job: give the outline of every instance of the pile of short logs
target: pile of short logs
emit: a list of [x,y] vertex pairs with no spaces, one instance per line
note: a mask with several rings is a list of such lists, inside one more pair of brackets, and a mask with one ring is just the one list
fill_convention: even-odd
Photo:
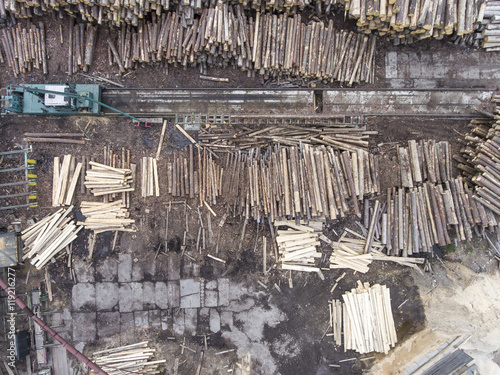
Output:
[[258,73],[267,77],[274,77],[283,75],[345,82],[350,85],[360,82],[373,82],[376,37],[335,29],[332,21],[327,25],[321,22],[302,23],[300,14],[293,17],[257,12],[255,19],[251,17],[246,18],[242,6],[217,3],[216,7],[204,9],[199,19],[187,26],[182,22],[182,15],[176,12],[171,12],[149,22],[140,22],[136,30],[130,27],[121,27],[117,41],[108,40],[111,53],[121,72],[133,67],[135,62],[144,63],[165,61],[171,64],[186,66],[200,65],[201,73],[206,74],[207,67],[219,67],[234,66],[246,71]]
[[92,65],[93,61],[97,35],[97,27],[92,25],[91,23],[79,23],[75,24],[73,17],[69,17],[68,53],[68,75],[71,75],[81,70],[86,73]]
[[[259,149],[252,149],[245,153],[241,152],[229,153],[223,162],[225,166],[220,176],[216,173],[210,174],[208,186],[213,186],[212,193],[217,194],[220,182],[223,200],[235,209],[235,214],[258,220],[263,216],[268,216],[272,222],[277,218],[327,218],[334,219],[345,216],[353,208],[355,214],[361,215],[359,201],[365,196],[380,192],[378,173],[378,157],[363,150],[356,152],[339,152],[328,146],[320,146],[316,147],[305,144],[300,147],[288,147],[274,146],[261,153]],[[212,199],[212,195],[206,195],[205,199]]]
[[[468,190],[469,207],[464,207],[468,218],[472,216],[475,222],[482,222],[482,227],[489,226],[491,230],[496,227],[500,213],[500,129],[500,123],[496,118],[493,120],[473,120],[470,124],[470,133],[465,136],[466,145],[461,151],[461,155],[455,155],[454,158],[460,163],[458,167],[473,185],[473,191]],[[500,98],[498,95],[494,95],[492,100],[498,105]],[[479,211],[479,219],[475,212],[474,205]],[[496,114],[498,117],[498,109],[496,109]]]
[[157,159],[152,157],[143,157],[141,160],[141,193],[143,198],[153,196],[160,197],[159,181]]
[[72,216],[73,205],[66,209],[61,208],[54,213],[48,215],[22,232],[22,239],[24,243],[24,251],[23,260],[29,258],[32,264],[38,269],[40,269],[55,257],[76,239],[78,233],[83,227],[76,224]]
[[330,326],[333,332],[333,337],[337,345],[341,345],[343,332],[343,342],[345,350],[354,350],[361,354],[375,352],[383,353],[387,354],[392,347],[398,342],[391,305],[390,289],[383,285],[376,284],[370,287],[368,283],[363,284],[358,280],[358,286],[342,296],[343,302],[337,300],[333,300],[329,307],[330,313]]
[[[104,350],[93,353],[91,360],[105,371],[108,375],[117,375],[134,373],[147,375],[148,374],[157,374],[159,365],[165,363],[167,360],[159,360],[153,361],[152,358],[156,350],[148,346],[148,341],[138,343]],[[90,374],[97,374],[93,371],[90,371]]]
[[85,220],[77,223],[79,225],[83,225],[86,229],[93,230],[95,234],[96,234],[108,231],[136,231],[132,226],[135,222],[134,220],[129,218],[130,216],[129,212],[120,199],[119,201],[105,203],[84,201],[80,205],[81,213],[85,216]]
[[401,177],[401,186],[409,188],[419,185],[424,181],[429,181],[432,183],[443,183],[449,181],[452,175],[451,170],[451,155],[450,146],[447,141],[436,142],[433,140],[425,141],[421,140],[418,144],[415,140],[408,140],[408,148],[402,147],[398,147],[397,151]]
[[478,17],[478,22],[480,25],[476,31],[475,37],[477,41],[479,41],[480,46],[486,49],[486,51],[500,51],[500,1],[495,1],[489,0],[482,3]]
[[[298,224],[294,221],[286,220],[273,222],[276,229],[276,239],[278,247],[279,262],[282,270],[288,270],[310,272],[315,272],[321,275],[321,270],[316,265],[316,259],[322,257],[322,253],[316,249],[320,244],[318,237],[322,229],[322,222],[319,222],[319,225],[307,225],[303,223]],[[317,232],[315,228],[319,229]]]
[[[47,60],[47,54],[45,36],[45,28],[43,22],[39,22],[39,28],[29,22],[24,28],[19,24],[9,29],[1,29],[1,39],[6,61],[16,78],[22,73],[30,72],[34,69],[42,69],[44,75],[48,73]],[[4,63],[4,59],[0,50],[0,63]],[[0,4],[0,14],[2,8]]]
[[337,150],[357,152],[358,149],[368,150],[369,141],[368,140],[369,135],[377,133],[372,131],[367,131],[365,126],[343,125],[338,126],[332,125],[299,126],[291,125],[264,125],[252,126],[251,130],[246,127],[240,127],[236,125],[230,126],[219,126],[212,128],[200,130],[198,137],[201,145],[216,150],[224,151],[229,150],[242,150],[257,147],[263,147],[277,143],[290,146],[300,146],[300,144],[327,145]]
[[360,30],[367,33],[377,31],[379,35],[387,35],[398,41],[409,43],[419,40],[432,37],[439,39],[454,33],[459,36],[473,33],[476,21],[486,2],[482,0],[451,0],[447,1],[437,0],[425,0],[421,1],[403,0],[383,1],[341,0],[345,5],[346,10],[350,17],[356,19]]
[[71,205],[73,201],[76,187],[82,167],[82,163],[80,162],[75,165],[75,157],[69,154],[64,156],[62,164],[61,165],[59,156],[54,158],[53,171],[53,175],[52,206],[56,206]]

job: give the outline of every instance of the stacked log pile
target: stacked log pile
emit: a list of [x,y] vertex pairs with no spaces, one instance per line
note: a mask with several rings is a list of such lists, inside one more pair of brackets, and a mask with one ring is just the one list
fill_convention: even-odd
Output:
[[160,197],[159,183],[158,168],[157,163],[157,159],[152,157],[143,157],[141,160],[141,193],[143,198],[153,196]]
[[[29,22],[26,27],[22,27],[21,24],[11,28],[1,30],[1,39],[6,61],[15,77],[27,72],[31,72],[34,69],[42,69],[43,74],[48,74],[46,40],[45,28],[43,22],[39,22],[39,28]],[[0,50],[0,63],[4,63],[4,59]],[[3,0],[0,0],[0,18],[1,12]]]
[[[327,218],[334,219],[345,216],[353,207],[355,215],[361,214],[359,201],[365,196],[380,192],[378,173],[378,157],[361,150],[354,152],[339,152],[328,146],[315,147],[307,145],[287,147],[274,146],[261,153],[259,149],[253,149],[246,152],[229,153],[223,162],[225,165],[218,175],[217,170],[203,178],[200,190],[203,199],[214,201],[220,191],[225,202],[232,206],[235,214],[258,220],[263,216],[268,216],[272,222],[277,218]],[[211,157],[205,155],[203,160],[208,159],[211,166]],[[210,194],[203,193],[205,186]]]
[[73,201],[76,188],[83,164],[80,162],[75,165],[75,157],[69,154],[64,156],[62,163],[61,165],[59,156],[54,158],[53,169],[53,175],[52,206],[56,206],[71,205]]
[[[167,162],[167,193],[175,197],[188,197],[193,198],[199,195],[199,182],[201,173],[199,167],[202,158],[195,159],[194,150],[191,144],[188,148],[188,155],[184,157],[181,153],[173,152],[173,162]],[[204,160],[209,169],[204,171],[203,175],[206,179],[206,174],[213,177],[221,175],[222,169],[213,163],[211,158],[208,160]]]
[[408,140],[408,148],[398,146],[397,151],[401,177],[401,186],[409,188],[419,185],[424,181],[429,181],[432,183],[443,183],[449,181],[452,175],[451,169],[452,169],[450,145],[447,141],[437,142],[433,140],[425,141],[421,140],[418,144],[415,140]]
[[54,213],[48,215],[38,222],[22,232],[22,239],[24,243],[24,251],[23,260],[30,259],[31,263],[39,270],[48,263],[51,259],[55,257],[76,239],[78,233],[83,227],[77,225],[72,217],[73,205],[65,210],[61,208]]
[[95,234],[96,234],[108,231],[135,231],[133,225],[135,222],[130,216],[129,212],[121,200],[118,201],[105,203],[84,201],[80,204],[81,211],[86,220],[77,222],[78,225],[83,225],[86,229],[93,230]]
[[75,24],[73,17],[69,17],[69,22],[68,49],[68,75],[72,75],[76,73],[80,70],[86,73],[93,64],[97,35],[97,27],[92,25],[91,23],[79,23]]
[[475,38],[483,48],[490,52],[500,51],[500,1],[495,1],[489,0],[483,3],[482,2],[477,21],[480,25],[476,32]]
[[[466,146],[461,150],[461,154],[453,156],[459,163],[458,167],[461,169],[465,177],[473,185],[473,190],[468,189],[466,192],[468,201],[468,205],[464,208],[469,223],[471,223],[471,216],[475,224],[483,228],[488,227],[493,231],[498,224],[500,212],[500,127],[498,106],[495,111],[495,117],[492,121],[482,120],[473,120],[470,124],[471,132],[465,136]],[[494,95],[492,100],[498,105],[500,98],[498,95]]]
[[201,145],[218,151],[235,150],[243,150],[258,147],[264,147],[278,143],[283,145],[292,146],[298,146],[302,144],[318,145],[323,144],[331,147],[336,150],[356,152],[359,148],[368,151],[369,136],[377,133],[372,131],[367,131],[365,126],[347,125],[336,126],[331,124],[323,126],[317,125],[316,126],[274,125],[264,125],[252,126],[251,131],[247,127],[231,126],[218,126],[214,128],[204,129],[200,130],[198,137]]
[[308,272],[315,272],[322,276],[320,268],[316,264],[316,260],[322,257],[322,253],[318,251],[317,247],[320,243],[318,237],[322,229],[322,223],[319,221],[319,229],[317,225],[307,225],[303,223],[297,224],[293,221],[283,220],[285,221],[275,221],[274,226],[278,228],[276,231],[277,235],[276,239],[278,246],[279,261],[282,270],[288,270]]
[[[151,360],[156,350],[148,346],[148,341],[135,344],[114,348],[104,350],[93,353],[91,360],[95,363],[110,375],[118,375],[134,373],[147,375],[148,374],[157,374],[159,365],[167,362],[164,360]],[[93,371],[90,371],[90,374],[97,374]]]
[[90,168],[86,171],[85,180],[85,185],[87,189],[89,189],[94,196],[103,196],[126,192],[134,191],[133,183],[134,183],[131,169],[127,168],[117,168],[92,161],[89,162]]
[[447,1],[437,0],[424,0],[420,1],[404,0],[374,1],[354,0],[343,1],[346,11],[350,17],[356,19],[360,31],[368,33],[375,31],[380,35],[386,35],[392,37],[397,42],[402,41],[406,43],[432,37],[439,39],[454,33],[458,36],[473,33],[477,19],[485,1],[481,0],[451,0]]
[[354,350],[361,354],[376,352],[387,354],[390,348],[394,347],[397,342],[397,337],[391,305],[390,289],[383,285],[376,284],[370,287],[368,283],[363,284],[358,280],[358,287],[342,295],[343,303],[339,300],[333,300],[330,306],[330,326],[333,332],[335,342],[339,345],[342,343],[342,331],[344,335],[343,342],[345,350]]

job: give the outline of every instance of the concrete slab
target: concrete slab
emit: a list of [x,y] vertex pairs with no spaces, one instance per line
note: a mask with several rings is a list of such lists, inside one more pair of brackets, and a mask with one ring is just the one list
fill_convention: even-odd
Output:
[[173,330],[176,334],[180,335],[184,335],[185,325],[184,310],[182,309],[178,309],[173,315]]
[[143,262],[137,261],[135,257],[132,262],[132,281],[140,281],[144,280],[144,275]]
[[143,287],[141,283],[126,283],[120,285],[119,294],[119,306],[120,312],[130,312],[143,310]]
[[217,290],[205,290],[204,301],[204,306],[207,307],[217,307],[218,305],[218,294]]
[[135,325],[134,320],[134,315],[131,311],[126,313],[120,313],[120,329],[121,333],[123,333],[131,329],[134,329]]
[[96,312],[83,312],[79,313],[72,313],[73,321],[73,342],[86,342],[95,341],[97,332],[96,325]]
[[230,284],[229,279],[225,278],[220,278],[217,280],[218,288],[218,305],[221,306],[228,306],[230,302]]
[[[68,353],[66,349],[62,345],[58,345],[51,348],[52,356],[52,375],[65,375],[69,374],[68,359]],[[8,373],[10,374],[14,374],[9,368]]]
[[134,319],[135,327],[138,328],[142,329],[149,328],[149,316],[148,311],[135,311],[134,314]]
[[161,310],[156,310],[149,310],[148,313],[149,323],[150,327],[155,328],[157,328],[161,327]]
[[165,282],[155,282],[155,302],[158,308],[163,309],[167,309],[169,306],[168,298],[167,285]]
[[197,331],[198,314],[198,310],[194,308],[189,308],[184,310],[185,332],[185,334],[190,334],[195,335]]
[[116,282],[118,278],[118,257],[112,256],[98,262],[96,266],[96,280],[100,282]]
[[168,280],[168,257],[164,255],[160,255],[156,260],[154,263],[155,267],[154,280],[160,281],[164,281]]
[[98,311],[112,310],[116,308],[118,304],[119,298],[119,285],[116,283],[107,282],[105,283],[95,283],[96,291],[96,307]]
[[176,308],[180,307],[180,286],[178,281],[169,281],[167,284],[167,294],[168,304],[169,308]]
[[102,312],[97,314],[97,334],[99,339],[104,339],[116,335],[120,333],[120,313],[116,311],[117,312]]
[[205,282],[205,288],[208,290],[216,290],[217,288],[217,280],[210,280]]
[[156,308],[155,297],[155,284],[151,282],[143,282],[143,303],[144,309],[154,309]]
[[132,258],[130,254],[119,254],[118,273],[118,281],[121,282],[128,282],[132,281]]
[[76,279],[78,283],[90,283],[95,281],[95,269],[93,264],[89,266],[88,262],[83,260],[83,258],[76,258],[73,262],[73,266],[75,270]]
[[96,305],[96,294],[95,285],[90,283],[78,283],[73,286],[72,291],[72,306],[74,311],[90,310],[94,310]]
[[184,279],[180,281],[180,308],[198,308],[201,306],[200,291],[200,282],[193,279]]
[[180,270],[181,268],[180,255],[174,252],[169,252],[167,256],[167,272],[168,280],[179,280],[180,278]]
[[221,318],[219,313],[216,309],[212,308],[211,310],[210,308],[210,331],[214,333],[216,333],[220,331],[221,327]]
[[229,311],[223,311],[220,313],[221,319],[221,323],[222,329],[227,330],[232,330],[234,321],[233,320],[233,313]]
[[173,325],[173,318],[170,310],[161,310],[161,329],[164,330],[171,329]]

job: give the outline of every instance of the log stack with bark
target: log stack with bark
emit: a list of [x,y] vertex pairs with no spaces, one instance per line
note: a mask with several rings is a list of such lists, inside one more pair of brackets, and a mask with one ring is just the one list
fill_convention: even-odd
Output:
[[83,227],[78,225],[73,218],[73,205],[66,209],[60,209],[54,213],[48,215],[22,232],[22,239],[24,243],[24,252],[23,259],[30,259],[30,262],[38,269],[44,267],[52,258],[56,257],[76,239],[78,233]]
[[477,22],[480,24],[476,32],[475,39],[479,41],[479,45],[490,52],[500,51],[500,1],[495,1],[489,0],[482,3],[480,9]]

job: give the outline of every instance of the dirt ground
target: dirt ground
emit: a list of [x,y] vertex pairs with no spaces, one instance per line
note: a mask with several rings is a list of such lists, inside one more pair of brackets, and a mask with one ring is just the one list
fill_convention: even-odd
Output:
[[[497,319],[498,295],[494,293],[491,283],[498,283],[498,275],[489,276],[496,267],[485,243],[480,242],[458,246],[455,252],[444,254],[446,268],[436,259],[430,259],[434,271],[423,276],[400,266],[381,263],[373,265],[368,273],[361,275],[349,271],[333,294],[329,292],[340,272],[327,272],[324,282],[315,275],[294,274],[291,289],[287,274],[274,271],[264,278],[261,271],[261,256],[258,238],[269,234],[268,229],[250,222],[240,252],[236,245],[241,233],[241,222],[236,218],[229,218],[221,235],[220,256],[228,260],[226,267],[202,268],[208,274],[225,275],[254,291],[258,288],[257,279],[268,286],[261,303],[262,310],[284,316],[276,325],[262,327],[262,341],[268,349],[265,359],[251,358],[255,364],[251,373],[269,374],[261,363],[274,365],[276,374],[290,375],[317,374],[362,374],[376,362],[372,373],[393,373],[401,368],[400,362],[392,359],[397,349],[386,358],[377,354],[375,360],[343,362],[340,368],[328,366],[344,359],[360,356],[335,346],[330,337],[324,335],[328,322],[328,300],[341,298],[342,293],[354,287],[357,280],[387,284],[391,289],[392,304],[399,342],[404,342],[426,327],[449,334],[467,322],[471,312],[487,309],[484,315],[473,315],[485,323],[479,336],[488,338],[483,342],[477,337],[471,342],[470,353],[478,357],[486,374],[500,363],[498,352],[492,356],[498,335],[490,323]],[[104,146],[111,145],[117,151],[124,147],[131,150],[133,163],[139,163],[141,156],[151,156],[155,153],[160,130],[159,125],[146,129],[134,127],[128,120],[117,118],[55,117],[0,117],[0,149],[26,148],[23,132],[77,132],[85,130],[88,144],[75,146],[34,144],[32,157],[37,161],[37,185],[39,208],[29,210],[1,211],[0,228],[6,228],[17,218],[24,223],[33,216],[39,219],[53,210],[50,206],[53,158],[70,153],[77,156],[94,156],[97,161],[102,161]],[[467,121],[405,118],[368,118],[368,129],[380,132],[371,139],[372,150],[383,155],[381,167],[383,191],[392,185],[398,174],[396,167],[396,144],[404,145],[408,139],[450,140],[453,153],[459,152],[460,145],[456,140],[466,129]],[[210,75],[230,78],[229,84],[199,80],[197,69],[170,68],[167,76],[164,68],[157,66],[141,67],[124,77],[117,76],[117,66],[109,67],[104,47],[109,30],[103,29],[99,33],[95,65],[89,73],[113,79],[129,87],[260,87],[273,84],[259,78],[248,78],[244,72],[233,69],[208,71]],[[133,240],[136,247],[144,250],[137,261],[149,263],[159,247],[161,251],[178,251],[180,233],[184,231],[186,219],[183,209],[175,208],[171,217],[169,237],[165,238],[164,229],[168,200],[178,200],[169,196],[141,200],[137,192],[132,195],[131,212],[139,230]],[[12,83],[93,82],[79,75],[66,77],[66,55],[58,47],[58,19],[48,21],[49,76],[34,71],[15,79],[5,65],[0,67],[0,88]],[[224,358],[213,355],[217,351],[238,346],[239,338],[233,337],[215,337],[209,343],[205,365],[206,373],[221,373],[214,370],[229,365],[242,372],[245,360],[241,350]],[[48,266],[56,297],[54,310],[70,307],[72,282],[63,259]],[[159,353],[169,359],[179,355],[179,342],[170,340],[171,335],[151,329],[140,333],[141,337],[154,339]],[[378,44],[376,87],[383,87],[384,53],[394,48],[380,38]],[[187,144],[179,136],[169,139],[158,168],[165,171],[167,158]],[[102,235],[99,240],[93,261],[98,262],[108,255],[103,249],[108,249],[112,239],[110,235]],[[76,257],[88,256],[86,231],[73,245]],[[185,356],[186,363],[181,374],[193,374],[197,357],[189,352]],[[414,48],[437,48],[456,52],[456,46],[434,41]],[[196,233],[199,225],[196,210],[187,212],[190,233]],[[327,223],[328,227],[357,229],[353,218],[335,223]],[[117,345],[115,338],[85,347],[86,352],[109,345]],[[27,288],[43,280],[43,273],[32,270]],[[465,297],[470,305],[463,308],[459,315],[447,316]],[[492,305],[488,306],[486,297],[480,299],[476,308],[472,297],[481,294],[485,287]],[[200,337],[189,338],[188,344],[199,349],[203,346]],[[129,343],[137,340],[137,332],[132,332],[119,340]],[[195,259],[202,267],[208,264],[205,254],[198,254]],[[244,342],[252,353],[260,353],[255,343]],[[28,267],[20,269],[19,278],[25,278]],[[224,212],[224,207],[215,206],[218,216]],[[132,240],[124,235],[118,243],[118,252],[122,241]],[[91,197],[77,194],[77,202]],[[271,286],[276,283],[281,287],[281,293]],[[161,246],[165,240],[169,243],[168,250]],[[190,207],[196,207],[196,202],[187,200]],[[63,20],[63,31],[67,28],[67,20]],[[328,249],[322,246],[321,251],[328,255]],[[192,237],[187,241],[191,247],[194,241]],[[344,24],[339,15],[338,24]],[[468,329],[473,334],[475,326]],[[208,247],[214,249],[214,241]]]

